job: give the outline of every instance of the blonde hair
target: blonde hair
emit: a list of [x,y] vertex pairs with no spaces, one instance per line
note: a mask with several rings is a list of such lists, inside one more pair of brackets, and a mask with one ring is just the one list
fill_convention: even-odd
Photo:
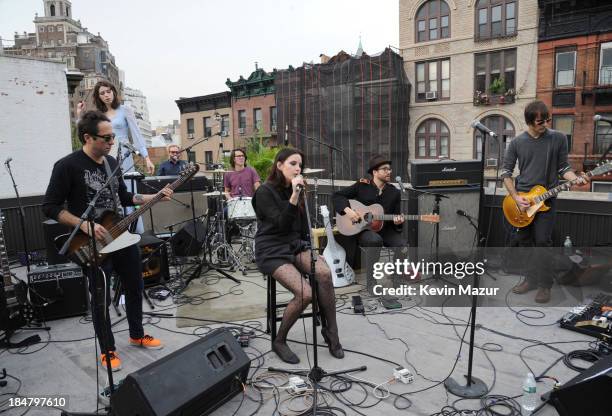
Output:
[[166,146],[167,153],[170,154],[170,150],[173,148],[175,148],[180,151],[180,146],[179,146],[176,144],[173,143]]

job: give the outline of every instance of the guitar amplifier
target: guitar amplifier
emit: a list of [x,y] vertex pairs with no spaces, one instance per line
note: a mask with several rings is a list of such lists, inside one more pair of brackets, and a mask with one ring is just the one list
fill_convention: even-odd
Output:
[[451,160],[410,160],[410,173],[413,187],[417,188],[438,187],[471,186],[479,186],[481,177],[481,162],[478,160],[455,161]]
[[73,263],[33,267],[28,275],[30,283],[30,300],[37,309],[37,312],[41,312],[45,320],[50,320],[86,314],[88,310],[88,297],[86,279],[80,266]]

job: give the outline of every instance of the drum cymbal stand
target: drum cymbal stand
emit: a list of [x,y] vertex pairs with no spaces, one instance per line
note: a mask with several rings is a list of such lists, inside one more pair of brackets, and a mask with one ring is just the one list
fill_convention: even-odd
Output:
[[237,269],[241,271],[243,275],[246,275],[246,268],[242,263],[231,245],[228,241],[228,237],[226,233],[226,223],[223,198],[221,195],[218,199],[218,205],[214,228],[215,232],[211,238],[210,245],[211,249],[210,252],[215,254],[217,264],[224,262],[228,263],[230,269]]

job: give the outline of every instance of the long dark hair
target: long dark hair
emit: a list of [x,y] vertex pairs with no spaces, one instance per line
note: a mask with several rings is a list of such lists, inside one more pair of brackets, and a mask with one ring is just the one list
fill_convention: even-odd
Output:
[[305,157],[302,151],[295,148],[284,148],[277,153],[274,160],[271,171],[267,179],[267,180],[272,186],[281,191],[286,188],[286,184],[284,174],[277,167],[278,162],[284,163],[286,159],[295,154],[301,155],[302,163],[301,167],[303,172],[305,165]]
[[103,80],[96,83],[93,90],[93,98],[96,108],[100,111],[104,113],[108,111],[107,105],[103,102],[99,96],[99,91],[102,86],[109,88],[113,91],[114,98],[110,105],[112,109],[117,109],[120,105],[119,96],[116,87],[112,83]]
[[530,125],[534,125],[536,119],[538,115],[544,119],[549,119],[550,115],[548,108],[544,102],[540,100],[536,100],[529,103],[525,108],[524,112],[524,116],[526,124]]

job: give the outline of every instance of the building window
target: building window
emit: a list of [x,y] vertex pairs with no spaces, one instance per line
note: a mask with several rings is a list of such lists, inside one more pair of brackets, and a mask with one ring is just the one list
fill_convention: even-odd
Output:
[[66,9],[66,15],[69,17],[71,17],[71,13],[70,6],[67,6]]
[[212,121],[211,117],[204,117],[203,119],[204,133],[204,137],[211,137],[212,135]]
[[229,115],[222,115],[221,118],[221,132],[223,132],[226,136],[229,132],[229,127],[230,129],[229,122]]
[[187,119],[187,134],[189,135],[193,135],[194,133],[194,119]]
[[450,59],[416,63],[416,83],[417,81],[416,98],[417,101],[427,101],[439,99],[450,99]]
[[51,6],[50,4],[50,16],[55,16],[56,12],[55,7],[56,6],[52,4]]
[[600,49],[599,81],[599,85],[607,85],[612,84],[612,42],[608,42],[606,43],[602,43]]
[[[608,122],[599,120],[597,123],[596,128],[596,132],[594,148],[594,154],[603,154],[608,148],[612,143],[612,124]],[[611,118],[612,114],[603,114],[603,115]]]
[[415,21],[416,41],[420,42],[448,38],[450,37],[450,11],[446,2],[442,0],[430,0],[423,4],[419,9],[416,16]]
[[48,28],[48,32],[54,32],[55,28],[54,26],[49,26]]
[[[515,130],[513,125],[510,120],[502,116],[494,115],[482,119],[479,121],[498,135],[497,139],[492,138],[488,135],[485,145],[486,158],[485,163],[485,167],[496,167],[502,163],[505,152],[508,145],[515,135]],[[479,130],[475,129],[474,134],[474,158],[480,161],[481,155],[481,147],[483,136]]]
[[437,119],[432,118],[422,122],[417,129],[416,136],[416,148],[417,158],[426,158],[449,157],[450,137],[450,133],[448,128],[445,123]]
[[244,110],[239,110],[238,113],[238,119],[239,125],[238,127],[244,131],[245,128],[246,130],[246,111]]
[[262,128],[262,112],[261,108],[256,108],[253,110],[254,130],[258,130]]
[[571,153],[572,149],[572,142],[574,122],[574,115],[553,115],[552,128],[561,132],[565,134],[567,138],[568,152]]
[[63,32],[63,27],[62,25],[58,25],[57,30],[59,32]]
[[39,26],[39,32],[45,32],[45,27],[43,26]]
[[503,95],[509,92],[513,92],[515,88],[516,56],[516,49],[505,50],[480,54],[475,54],[475,86],[476,92],[485,93],[496,95]]
[[205,164],[207,168],[208,169],[212,169],[213,159],[213,152],[211,151],[205,151]]
[[516,0],[480,0],[475,9],[475,34],[476,39],[486,39],[516,35],[517,29],[517,12],[516,10],[517,4]]
[[277,108],[275,107],[270,107],[270,130],[274,132],[278,131],[277,130]]
[[576,54],[576,50],[574,49],[563,48],[556,51],[555,56],[555,87],[573,87],[575,83]]

